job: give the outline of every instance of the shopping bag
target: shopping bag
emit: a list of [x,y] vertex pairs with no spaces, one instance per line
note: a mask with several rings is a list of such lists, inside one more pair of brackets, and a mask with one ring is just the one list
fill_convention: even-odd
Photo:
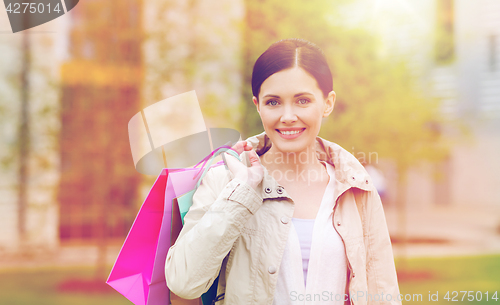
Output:
[[[158,305],[170,304],[170,295],[165,278],[165,260],[167,252],[172,244],[172,231],[180,232],[181,225],[172,226],[174,199],[181,197],[192,198],[193,191],[198,187],[203,177],[211,166],[216,155],[228,150],[235,156],[239,157],[230,147],[224,146],[217,149],[198,164],[204,161],[204,166],[209,160],[209,164],[201,169],[197,168],[179,169],[164,169],[155,182],[141,208],[124,243],[108,278],[107,283],[136,305]],[[204,296],[204,305],[212,303],[208,296]],[[187,302],[178,304],[197,304],[190,300],[184,300]],[[222,160],[214,166],[223,165]],[[175,180],[170,178],[175,172]],[[203,175],[199,175],[203,169]]]
[[166,185],[169,172],[173,170],[164,169],[156,180],[140,209],[123,245],[107,280],[108,284],[123,295],[133,303],[139,305],[154,304],[148,301],[148,297],[152,289],[160,295],[164,294],[164,300],[168,299],[168,291],[155,287],[151,289],[152,283],[152,276],[155,256],[157,252],[158,240],[164,216],[164,202]]

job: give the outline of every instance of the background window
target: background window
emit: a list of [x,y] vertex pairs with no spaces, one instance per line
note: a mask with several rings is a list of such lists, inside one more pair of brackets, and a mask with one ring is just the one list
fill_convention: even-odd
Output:
[[496,71],[497,67],[497,44],[498,36],[493,34],[489,36],[489,43],[488,47],[489,53],[489,66],[491,71]]

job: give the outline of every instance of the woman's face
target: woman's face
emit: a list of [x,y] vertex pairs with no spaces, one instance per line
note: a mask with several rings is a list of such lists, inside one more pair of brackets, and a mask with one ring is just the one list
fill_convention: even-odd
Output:
[[272,75],[263,82],[260,89],[259,98],[253,97],[253,101],[257,107],[259,113],[266,133],[271,140],[275,149],[284,153],[299,152],[304,151],[309,147],[313,146],[320,129],[322,118],[327,117],[333,110],[335,99],[335,93],[331,91],[326,100],[315,79],[303,69],[298,67],[283,70]]

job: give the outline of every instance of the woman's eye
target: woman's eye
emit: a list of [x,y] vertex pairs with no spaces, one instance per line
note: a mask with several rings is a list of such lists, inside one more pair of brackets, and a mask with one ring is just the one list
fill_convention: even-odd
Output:
[[279,103],[275,100],[268,100],[266,104],[274,106],[275,106]]
[[297,101],[299,102],[297,103],[302,104],[306,104],[310,101],[306,99],[301,99]]

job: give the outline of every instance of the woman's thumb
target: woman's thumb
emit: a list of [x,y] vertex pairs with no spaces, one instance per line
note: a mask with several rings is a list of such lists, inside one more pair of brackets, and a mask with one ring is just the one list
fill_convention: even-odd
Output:
[[255,150],[251,150],[249,153],[249,157],[250,163],[252,167],[255,166],[259,166],[260,164],[260,160]]

